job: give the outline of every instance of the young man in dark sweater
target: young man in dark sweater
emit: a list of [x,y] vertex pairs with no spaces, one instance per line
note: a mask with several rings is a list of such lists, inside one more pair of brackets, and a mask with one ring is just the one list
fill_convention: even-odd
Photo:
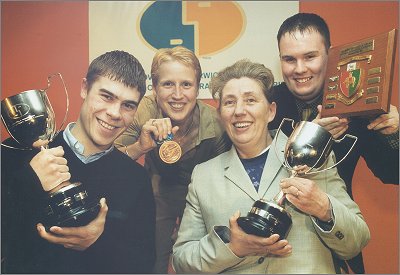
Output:
[[[2,148],[2,273],[151,273],[155,258],[154,238],[155,226],[155,209],[150,180],[144,168],[119,151],[114,148],[113,142],[132,122],[138,104],[145,92],[145,72],[137,59],[128,53],[121,51],[112,51],[99,56],[90,65],[86,76],[83,80],[80,93],[84,101],[77,121],[68,125],[49,145],[49,149],[22,151]],[[91,198],[100,198],[100,209],[96,217],[87,224],[71,227],[51,226],[46,230],[42,223],[43,197],[67,181],[81,183]]]

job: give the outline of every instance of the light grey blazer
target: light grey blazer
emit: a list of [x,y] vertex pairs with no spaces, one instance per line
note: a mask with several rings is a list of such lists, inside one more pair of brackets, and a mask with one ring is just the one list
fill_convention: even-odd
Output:
[[[318,184],[321,189],[327,193],[331,203],[335,219],[333,228],[329,231],[325,231],[317,225],[315,218],[301,212],[288,202],[285,209],[292,215],[293,224],[287,238],[293,249],[290,255],[282,257],[272,255],[264,257],[257,256],[237,257],[220,237],[223,231],[229,231],[229,219],[238,209],[244,217],[255,201],[263,197],[270,201],[279,191],[279,179],[290,177],[287,169],[281,165],[287,137],[281,133],[278,137],[276,155],[273,141],[269,151],[258,192],[256,191],[239,158],[233,145],[231,150],[195,167],[189,187],[186,206],[178,234],[177,240],[173,248],[173,267],[177,273],[254,273],[258,274],[267,273],[336,273],[338,269],[336,258],[349,259],[357,255],[370,239],[370,233],[358,206],[347,194],[344,183],[338,174],[336,168],[316,174],[306,176]],[[334,164],[334,155],[330,154],[326,167]]]

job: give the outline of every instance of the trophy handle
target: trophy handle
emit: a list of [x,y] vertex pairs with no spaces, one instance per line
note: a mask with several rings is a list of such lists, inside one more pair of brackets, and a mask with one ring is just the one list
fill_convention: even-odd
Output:
[[279,133],[281,132],[281,128],[283,125],[285,121],[291,121],[292,123],[292,129],[294,129],[294,120],[292,119],[287,118],[283,118],[279,126],[273,141],[274,143],[274,148],[275,154],[282,165],[289,170],[290,170],[290,167],[287,166],[285,162],[280,159],[277,151],[277,147],[276,145]]
[[15,147],[8,145],[7,145],[3,143],[1,143],[1,146],[7,147],[7,148],[19,150],[24,151],[29,151],[34,149],[31,148],[23,148]]
[[348,152],[342,158],[340,161],[338,161],[333,165],[324,169],[310,172],[309,173],[307,172],[306,174],[313,174],[321,172],[326,171],[335,167],[343,161],[348,155],[352,150],[356,143],[358,139],[357,137],[349,134],[345,134],[342,138],[338,140],[332,139],[335,143],[339,143],[345,139],[346,137],[354,139],[354,141]]
[[[62,122],[59,128],[50,139],[50,141],[56,137],[62,129],[66,121],[69,109],[69,97],[67,89],[61,73],[56,73],[49,75],[47,79],[47,88],[43,90],[43,93],[47,93],[45,92],[50,88],[51,84],[50,79],[55,76],[59,76],[63,85],[66,97],[66,109],[64,117]],[[49,106],[53,112],[54,113],[50,104],[49,105]]]
[[[287,118],[283,118],[279,126],[275,136],[274,139],[274,148],[275,154],[280,163],[286,168],[286,169],[291,170],[290,167],[288,167],[286,163],[280,159],[278,154],[277,149],[276,143],[277,143],[278,136],[281,130],[281,128],[286,121],[291,121],[292,123],[292,129],[294,129],[294,120],[292,119]],[[279,205],[281,206],[283,203],[286,197],[282,190],[280,190],[279,193],[274,196],[273,201],[274,201]],[[297,172],[293,171],[290,176],[291,178],[296,176]]]

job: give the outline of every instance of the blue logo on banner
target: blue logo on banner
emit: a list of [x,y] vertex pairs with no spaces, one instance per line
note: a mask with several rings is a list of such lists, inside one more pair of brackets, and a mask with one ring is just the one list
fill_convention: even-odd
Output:
[[140,33],[149,46],[155,49],[164,48],[170,48],[179,45],[181,45],[191,50],[200,56],[213,54],[222,50],[230,46],[239,39],[244,30],[245,24],[244,14],[239,5],[231,1],[156,1],[145,9],[140,19]]

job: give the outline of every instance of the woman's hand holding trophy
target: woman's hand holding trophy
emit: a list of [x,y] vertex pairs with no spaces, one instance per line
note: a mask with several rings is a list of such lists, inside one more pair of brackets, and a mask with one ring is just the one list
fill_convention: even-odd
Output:
[[285,195],[286,199],[291,203],[298,209],[303,212],[315,217],[322,221],[327,221],[331,219],[330,212],[330,204],[329,199],[326,193],[322,191],[314,181],[305,178],[297,177],[293,177],[289,178],[281,179],[280,186],[282,191]]
[[[240,217],[240,212],[238,211],[229,219],[230,227],[230,241],[228,245],[232,251],[239,257],[243,257],[247,255],[258,256],[266,256],[271,254],[273,255],[282,256],[289,255],[292,251],[292,247],[286,239],[280,237],[280,235],[276,233],[270,234],[244,234],[243,230],[239,230],[239,226],[237,221]],[[260,239],[258,236],[264,237]]]

